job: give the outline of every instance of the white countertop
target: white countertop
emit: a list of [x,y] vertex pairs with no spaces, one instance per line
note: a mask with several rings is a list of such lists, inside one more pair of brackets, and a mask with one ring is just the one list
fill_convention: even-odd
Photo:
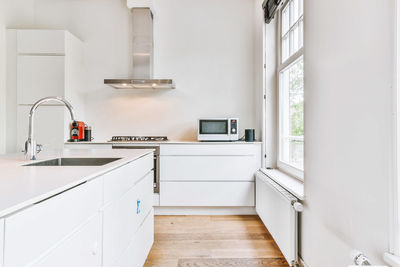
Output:
[[22,153],[0,156],[0,217],[2,217],[66,190],[121,166],[152,152],[152,149],[143,149],[115,150],[73,149],[75,150],[51,151],[44,151],[38,154],[38,158],[35,162],[59,157],[120,158],[122,159],[100,166],[21,166],[35,161],[26,161]]
[[157,145],[164,144],[186,144],[213,145],[213,144],[218,145],[225,144],[223,145],[236,144],[260,144],[263,142],[259,141],[252,142],[238,141],[185,141],[176,141],[172,140],[164,141],[126,141],[128,142],[118,141],[115,142],[99,140],[93,140],[95,141],[87,142],[85,141],[81,142],[67,142],[64,144],[108,144],[112,145],[116,144],[120,144],[124,145],[129,144],[143,144],[148,145],[153,144]]

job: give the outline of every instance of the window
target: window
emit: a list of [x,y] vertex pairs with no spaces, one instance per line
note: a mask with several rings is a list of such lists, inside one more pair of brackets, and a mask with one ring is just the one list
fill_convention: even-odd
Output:
[[279,132],[278,136],[279,140],[279,146],[278,167],[283,170],[301,179],[303,178],[304,162],[304,82],[303,59],[303,0],[287,0],[283,5],[280,12],[279,21],[279,38],[280,48],[278,69],[279,97]]

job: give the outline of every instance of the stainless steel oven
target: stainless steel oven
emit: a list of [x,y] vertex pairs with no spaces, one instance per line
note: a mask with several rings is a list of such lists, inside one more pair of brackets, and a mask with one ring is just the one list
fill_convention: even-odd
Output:
[[154,189],[154,193],[159,193],[159,187],[160,189],[159,181],[160,173],[159,175],[160,165],[160,147],[158,146],[146,146],[132,145],[120,144],[122,145],[115,144],[111,147],[114,149],[154,149],[154,186],[153,184]]

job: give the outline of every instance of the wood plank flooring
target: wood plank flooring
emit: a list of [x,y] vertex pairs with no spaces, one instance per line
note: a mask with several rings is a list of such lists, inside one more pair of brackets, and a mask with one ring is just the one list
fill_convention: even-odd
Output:
[[278,247],[261,221],[258,216],[155,216],[155,241],[144,267],[156,266],[165,267],[217,267],[222,266],[227,267],[231,266],[254,267],[260,266],[283,267],[289,267]]

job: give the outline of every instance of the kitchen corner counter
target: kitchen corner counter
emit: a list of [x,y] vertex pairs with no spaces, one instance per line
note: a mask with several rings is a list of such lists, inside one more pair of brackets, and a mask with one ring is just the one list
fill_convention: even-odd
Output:
[[[126,164],[153,152],[152,149],[111,150],[93,149],[72,149],[74,150],[48,151],[38,154],[38,160],[34,161],[27,161],[22,153],[5,155],[0,157],[0,218],[5,216],[69,189]],[[102,166],[22,166],[31,163],[59,157],[92,158],[122,158]]]

